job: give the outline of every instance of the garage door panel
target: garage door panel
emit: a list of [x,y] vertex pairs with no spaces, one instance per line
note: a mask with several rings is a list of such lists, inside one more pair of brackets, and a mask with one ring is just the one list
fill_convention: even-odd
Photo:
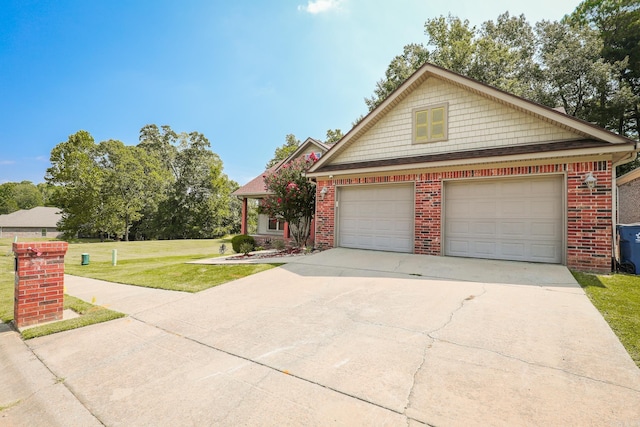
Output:
[[500,245],[500,255],[506,258],[513,259],[521,260],[525,258],[526,251],[525,246],[522,242],[502,242]]
[[522,221],[507,221],[499,223],[500,232],[499,235],[506,238],[521,238],[528,234],[527,232],[528,224]]
[[444,193],[445,218],[444,223],[444,246],[446,255],[556,263],[561,263],[563,255],[563,199],[564,185],[560,175],[522,179],[499,179],[476,181],[458,181],[446,183]]
[[475,203],[469,203],[467,209],[474,211],[477,218],[484,218],[491,217],[495,211],[496,207],[495,202],[488,200],[482,200]]
[[[526,201],[518,199],[513,200],[506,200],[500,205],[501,207],[500,213],[501,213],[503,218],[515,218],[526,217],[529,213],[528,204]],[[495,210],[491,213],[494,214]]]
[[446,224],[446,234],[452,237],[457,233],[468,233],[470,229],[470,221],[449,220]]
[[492,235],[496,233],[496,225],[494,222],[478,221],[473,223],[473,228],[475,228],[475,232],[479,235]]
[[558,224],[554,223],[544,222],[533,222],[531,225],[532,235],[537,236],[541,238],[550,238],[560,235],[561,230],[559,230]]
[[338,222],[338,245],[344,247],[403,252],[413,252],[414,241],[414,185],[369,185],[365,186],[344,187],[339,189]]

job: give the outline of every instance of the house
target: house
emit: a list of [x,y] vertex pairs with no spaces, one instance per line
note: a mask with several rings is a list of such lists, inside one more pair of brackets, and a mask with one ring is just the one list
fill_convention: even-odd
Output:
[[638,149],[636,142],[560,112],[526,100],[431,64],[425,64],[374,110],[367,115],[310,168],[306,175],[317,182],[315,245],[321,248],[342,247],[436,255],[564,264],[573,269],[600,272],[611,271],[615,222],[615,166],[633,160]]
[[625,224],[640,223],[640,167],[616,179],[616,181],[618,196],[618,223]]
[[[259,204],[269,193],[265,186],[264,180],[264,176],[277,171],[281,166],[299,158],[303,157],[307,158],[312,155],[319,159],[331,146],[312,138],[307,138],[289,157],[271,168],[267,170],[241,187],[232,194],[242,199],[242,209],[241,234],[248,234],[247,223],[247,219],[250,199],[256,200]],[[264,214],[258,214],[257,233],[252,234],[258,244],[264,244],[269,241],[280,239],[286,241],[290,238],[288,226],[285,222],[276,218],[270,218]],[[314,229],[312,223],[312,235]],[[313,241],[313,234],[311,238]]]
[[60,234],[57,228],[57,224],[60,220],[62,216],[59,208],[41,206],[30,209],[17,211],[10,214],[0,215],[0,238],[5,238],[22,237],[26,238],[35,237],[58,237]]

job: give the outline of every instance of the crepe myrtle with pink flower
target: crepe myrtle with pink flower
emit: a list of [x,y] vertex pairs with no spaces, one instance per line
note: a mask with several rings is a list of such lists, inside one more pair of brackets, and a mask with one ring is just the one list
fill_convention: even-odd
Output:
[[315,209],[315,185],[307,180],[304,172],[317,160],[317,156],[310,156],[306,159],[299,158],[284,165],[276,171],[264,176],[265,187],[272,193],[265,198],[259,208],[259,212],[286,221],[289,225],[292,239],[297,247],[305,247],[309,238],[311,223]]

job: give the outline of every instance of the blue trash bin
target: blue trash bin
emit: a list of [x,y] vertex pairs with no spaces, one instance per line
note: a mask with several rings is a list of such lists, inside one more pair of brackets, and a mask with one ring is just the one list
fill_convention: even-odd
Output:
[[622,271],[628,272],[636,275],[640,274],[640,224],[624,225],[622,224],[617,226],[617,230],[620,237],[620,266]]

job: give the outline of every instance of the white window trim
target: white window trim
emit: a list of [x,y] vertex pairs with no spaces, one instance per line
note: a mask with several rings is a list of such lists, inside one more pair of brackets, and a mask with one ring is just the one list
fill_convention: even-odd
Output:
[[[448,140],[448,102],[425,106],[412,109],[412,144],[421,144],[430,143]],[[442,137],[432,138],[431,134],[432,132],[432,111],[439,108],[444,108],[444,134]],[[427,112],[427,138],[424,140],[417,140],[416,135],[416,130],[417,126],[416,119],[417,112]]]

